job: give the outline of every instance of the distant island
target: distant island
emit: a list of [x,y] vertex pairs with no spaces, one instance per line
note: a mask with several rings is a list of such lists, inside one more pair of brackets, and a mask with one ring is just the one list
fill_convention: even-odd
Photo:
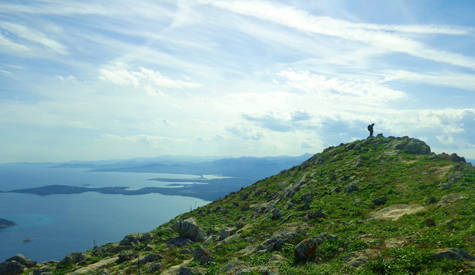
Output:
[[5,219],[1,219],[0,217],[0,229],[5,229],[16,225],[17,224],[12,221],[7,220]]

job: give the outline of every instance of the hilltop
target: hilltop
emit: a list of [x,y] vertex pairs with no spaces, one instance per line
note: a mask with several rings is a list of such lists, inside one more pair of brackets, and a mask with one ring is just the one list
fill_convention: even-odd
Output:
[[181,215],[149,232],[128,234],[122,241],[94,248],[84,253],[71,253],[59,262],[52,261],[39,264],[18,255],[0,264],[0,274],[219,274],[475,274],[475,190],[475,168],[457,155],[431,153],[430,147],[422,141],[406,137],[387,137],[377,136],[325,149],[301,164],[259,181],[204,206]]

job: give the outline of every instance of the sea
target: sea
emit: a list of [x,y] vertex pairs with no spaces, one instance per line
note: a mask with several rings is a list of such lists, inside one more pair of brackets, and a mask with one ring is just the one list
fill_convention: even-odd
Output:
[[[38,262],[63,259],[67,254],[74,252],[84,252],[96,245],[103,245],[110,242],[120,242],[127,234],[148,232],[169,221],[178,215],[210,203],[197,198],[156,194],[134,195],[115,195],[88,192],[80,194],[69,194],[41,196],[30,194],[8,193],[0,193],[0,217],[15,222],[16,226],[0,230],[0,263],[19,253]],[[95,187],[128,187],[133,190],[145,187],[166,187],[171,183],[148,180],[155,178],[190,179],[190,183],[202,175],[185,175],[154,173],[90,172],[86,169],[66,168],[54,168],[45,164],[2,164],[0,168],[0,191],[38,187],[49,185],[63,185]],[[28,242],[22,242],[27,238],[33,238]],[[207,176],[217,178],[211,175],[203,175]]]

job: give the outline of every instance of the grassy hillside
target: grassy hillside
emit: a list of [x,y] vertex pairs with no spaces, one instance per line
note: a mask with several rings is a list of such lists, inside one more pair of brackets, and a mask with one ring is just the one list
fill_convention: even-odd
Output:
[[475,222],[475,169],[458,155],[434,154],[424,142],[406,137],[398,138],[374,137],[328,148],[301,164],[228,195],[207,205],[184,214],[148,233],[127,235],[120,243],[113,243],[92,249],[84,253],[72,253],[59,262],[49,262],[28,266],[19,262],[27,260],[19,257],[1,264],[4,269],[16,263],[24,268],[24,274],[52,274],[139,274],[456,274],[475,274]]

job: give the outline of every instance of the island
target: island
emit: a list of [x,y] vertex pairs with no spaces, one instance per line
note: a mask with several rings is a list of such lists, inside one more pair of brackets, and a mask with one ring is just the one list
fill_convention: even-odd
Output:
[[26,238],[21,241],[23,242],[30,242],[34,240],[34,238]]
[[12,221],[7,220],[5,219],[1,219],[0,217],[0,229],[5,229],[15,225],[17,224]]

